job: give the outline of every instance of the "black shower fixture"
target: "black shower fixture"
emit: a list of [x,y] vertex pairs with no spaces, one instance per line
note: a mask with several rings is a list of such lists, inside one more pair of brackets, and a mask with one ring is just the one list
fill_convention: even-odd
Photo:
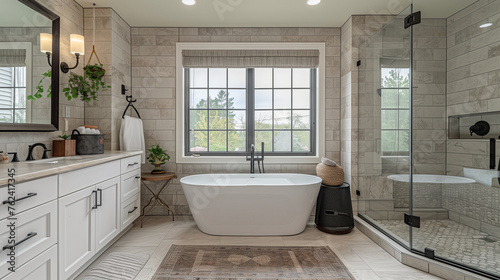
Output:
[[479,136],[484,136],[489,133],[490,129],[490,126],[488,122],[482,120],[475,123],[475,124],[470,127],[470,134],[472,137],[473,133],[474,133]]

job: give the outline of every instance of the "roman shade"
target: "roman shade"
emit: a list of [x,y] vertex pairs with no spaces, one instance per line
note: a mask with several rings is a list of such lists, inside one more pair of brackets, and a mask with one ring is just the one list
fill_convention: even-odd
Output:
[[319,64],[319,50],[306,49],[302,50],[182,50],[182,63],[184,68],[317,68]]
[[26,66],[26,50],[24,49],[0,49],[0,67],[19,67]]

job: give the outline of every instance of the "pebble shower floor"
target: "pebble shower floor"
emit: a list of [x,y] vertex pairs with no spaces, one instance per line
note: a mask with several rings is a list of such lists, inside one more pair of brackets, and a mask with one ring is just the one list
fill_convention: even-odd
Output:
[[[422,220],[420,228],[413,228],[413,244],[414,248],[422,251],[426,248],[434,249],[436,256],[443,257],[473,267],[500,275],[500,238],[495,237],[451,220]],[[403,221],[397,220],[375,220],[386,229],[404,240],[408,240],[409,234],[409,227]]]

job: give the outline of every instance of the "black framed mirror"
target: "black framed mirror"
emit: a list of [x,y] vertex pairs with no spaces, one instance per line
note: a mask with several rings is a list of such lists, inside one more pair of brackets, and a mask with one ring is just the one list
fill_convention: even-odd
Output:
[[[2,11],[0,11],[0,131],[57,131],[59,127],[59,88],[60,36],[60,17],[35,0],[2,0]],[[41,53],[41,33],[52,34],[51,56],[48,60],[46,53]],[[39,98],[32,98],[37,94]]]

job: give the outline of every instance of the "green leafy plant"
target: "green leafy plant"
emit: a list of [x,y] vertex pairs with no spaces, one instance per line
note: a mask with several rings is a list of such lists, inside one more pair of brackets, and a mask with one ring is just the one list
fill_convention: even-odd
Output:
[[152,144],[152,148],[148,150],[150,153],[148,157],[149,161],[150,162],[155,165],[161,165],[166,163],[170,158],[170,157],[166,152],[166,150],[164,150],[158,145],[156,145],[156,147],[153,145]]
[[[52,70],[49,70],[41,75],[43,76],[42,78],[39,82],[37,86],[36,85],[37,92],[31,95],[28,95],[27,98],[29,100],[34,100],[39,99],[43,97],[44,90],[44,86],[43,83],[46,78],[50,78],[48,79],[51,80],[52,74]],[[51,83],[47,89],[47,93],[46,97],[50,98],[51,96],[52,85]]]
[[71,135],[67,135],[63,134],[65,135],[60,135],[57,137],[64,139],[64,140],[68,140],[69,137],[70,139]]
[[102,66],[104,65],[100,64],[101,65],[96,64],[94,65],[88,65],[84,68],[85,72],[85,76],[92,80],[102,79],[104,76],[106,72],[106,71]]
[[106,91],[110,88],[110,86],[106,86],[105,82],[101,80],[106,72],[102,67],[102,64],[98,65],[97,64],[93,65],[89,65],[85,67],[85,75],[83,76],[72,73],[70,75],[70,79],[68,80],[69,86],[63,89],[63,91],[68,100],[75,98],[81,98],[79,99],[88,103],[92,100],[97,100],[97,94],[99,90]]

